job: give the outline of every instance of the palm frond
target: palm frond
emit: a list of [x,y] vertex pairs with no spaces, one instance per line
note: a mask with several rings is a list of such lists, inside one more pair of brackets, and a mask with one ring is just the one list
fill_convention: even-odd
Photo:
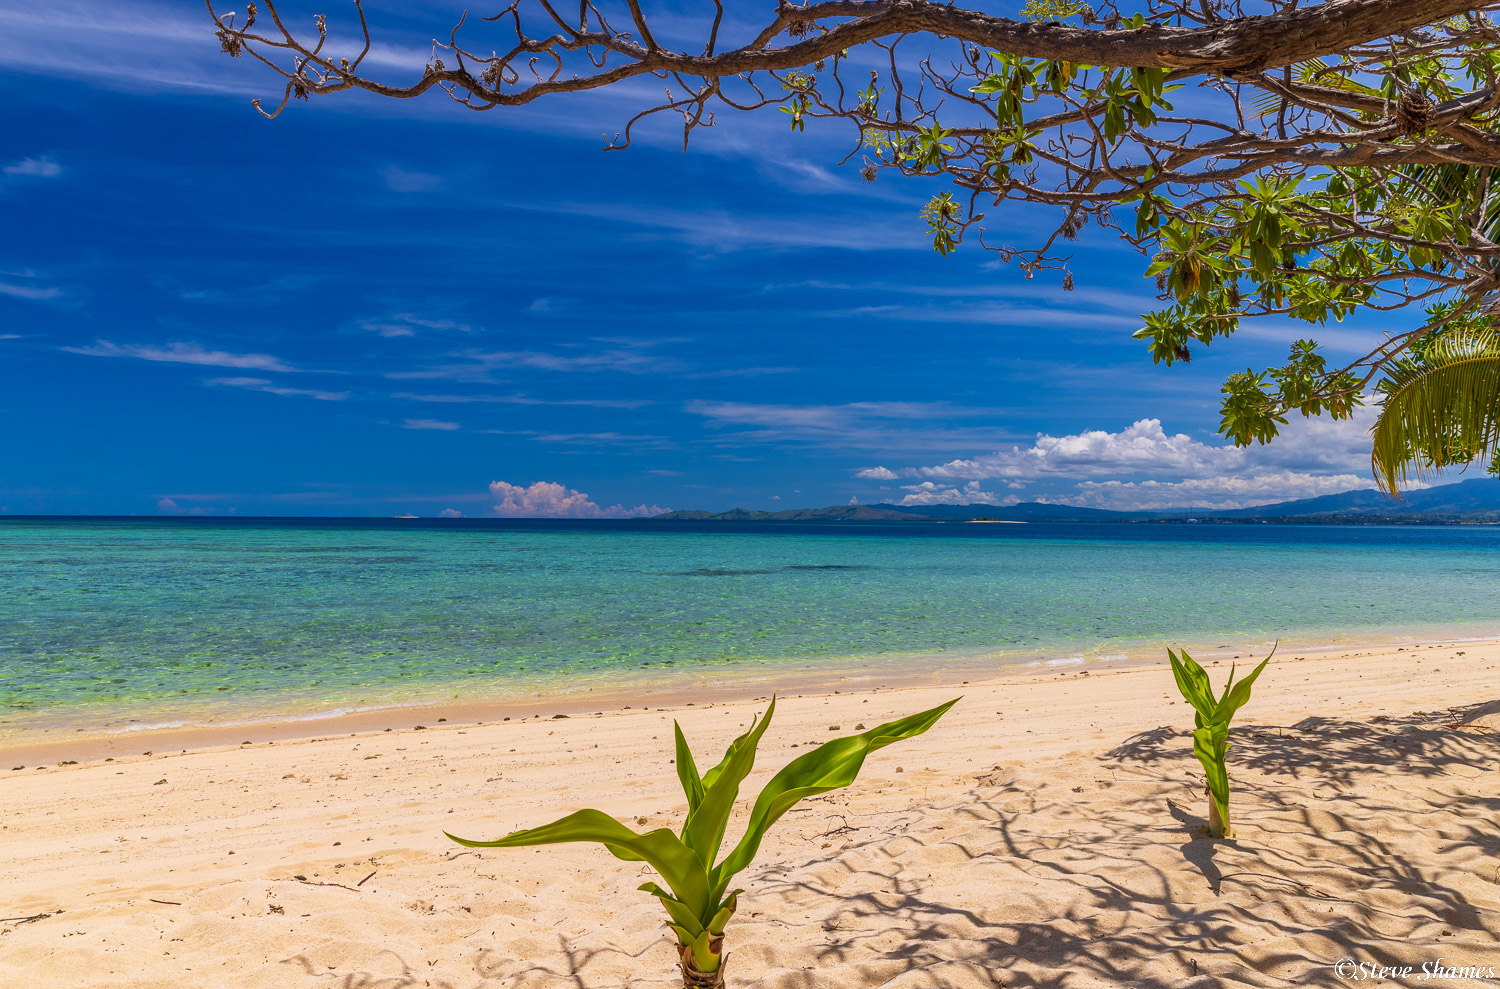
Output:
[[[1361,95],[1382,98],[1382,91],[1348,77],[1344,71],[1352,71],[1351,67],[1332,68],[1321,57],[1297,63],[1294,67],[1295,78],[1301,83]],[[1279,111],[1285,98],[1273,93],[1269,93],[1258,98],[1252,105],[1257,115],[1266,116]]]
[[1495,453],[1500,435],[1500,340],[1493,331],[1464,329],[1441,333],[1430,343],[1421,361],[1405,361],[1389,369],[1384,405],[1372,430],[1372,468],[1377,484],[1386,492],[1398,498],[1400,485],[1412,479],[1424,479],[1443,466],[1468,463],[1477,457],[1489,458]]

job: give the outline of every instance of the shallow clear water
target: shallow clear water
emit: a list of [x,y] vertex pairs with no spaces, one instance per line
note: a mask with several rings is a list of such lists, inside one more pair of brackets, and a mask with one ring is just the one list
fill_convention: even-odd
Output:
[[1484,634],[1500,628],[1500,530],[1483,527],[1342,527],[1217,525],[711,524],[350,520],[133,521],[0,519],[0,729],[38,726],[69,711],[166,710],[239,703],[274,711],[421,699],[439,691],[567,690],[629,676],[659,679],[920,662],[922,668],[999,665],[1074,655],[1110,655],[1185,644],[1260,644],[1284,635],[1304,640],[1368,639],[1417,634]]

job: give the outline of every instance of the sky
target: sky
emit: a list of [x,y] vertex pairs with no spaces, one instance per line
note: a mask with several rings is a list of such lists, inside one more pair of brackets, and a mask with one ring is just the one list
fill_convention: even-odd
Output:
[[[789,133],[785,115],[726,112],[683,153],[680,130],[647,127],[630,151],[603,153],[602,140],[655,95],[640,86],[476,114],[435,95],[407,102],[350,94],[300,103],[267,121],[248,102],[280,99],[268,70],[221,54],[204,8],[192,2],[52,0],[0,10],[0,416],[0,514],[501,515],[611,517],[670,509],[1048,501],[1109,508],[1238,507],[1369,487],[1368,410],[1349,422],[1297,421],[1270,447],[1235,450],[1217,436],[1219,387],[1227,373],[1277,362],[1306,327],[1283,321],[1251,326],[1185,365],[1156,368],[1132,333],[1157,302],[1142,261],[1108,231],[1087,230],[1073,253],[1074,292],[1044,273],[1031,280],[977,246],[937,256],[917,212],[935,188],[886,174],[868,184],[842,158],[850,135],[828,128]],[[413,80],[462,7],[430,0],[366,4],[377,33],[371,74]],[[1356,357],[1381,335],[1363,316],[1314,333],[1334,360]],[[1021,244],[1045,232],[1039,215],[1019,209],[987,218],[988,236]],[[293,24],[326,11],[335,46],[352,38],[352,6],[286,4]],[[476,49],[503,45],[484,25],[465,31]]]

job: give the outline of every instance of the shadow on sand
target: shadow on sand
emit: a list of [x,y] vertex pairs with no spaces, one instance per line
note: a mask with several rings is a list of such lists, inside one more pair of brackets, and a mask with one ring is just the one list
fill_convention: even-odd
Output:
[[[1312,717],[1293,725],[1236,728],[1230,756],[1237,840],[1214,842],[1206,836],[1202,785],[1186,734],[1165,727],[1139,733],[1099,757],[1079,757],[970,777],[966,793],[934,803],[914,798],[903,812],[861,813],[857,793],[794,810],[768,865],[746,873],[747,903],[730,926],[730,984],[768,989],[1034,987],[1129,986],[1150,989],[1221,986],[1341,985],[1331,966],[1340,958],[1489,965],[1500,959],[1500,828],[1500,737],[1458,726],[1474,708],[1397,719],[1361,722]],[[592,951],[565,940],[545,957],[520,958],[502,942],[463,948],[474,961],[472,986],[596,988],[631,986],[673,986],[665,950],[644,958],[609,946],[602,935]],[[424,983],[408,981],[319,976],[317,982],[346,989],[399,989]],[[932,791],[954,793],[948,782],[934,778]]]

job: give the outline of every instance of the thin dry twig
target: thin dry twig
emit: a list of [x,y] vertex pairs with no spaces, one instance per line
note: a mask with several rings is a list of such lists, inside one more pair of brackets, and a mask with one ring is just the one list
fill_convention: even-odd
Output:
[[14,924],[18,926],[29,923],[33,923],[64,912],[61,908],[53,911],[44,912],[28,916],[8,918],[0,918],[0,923],[5,923]]

